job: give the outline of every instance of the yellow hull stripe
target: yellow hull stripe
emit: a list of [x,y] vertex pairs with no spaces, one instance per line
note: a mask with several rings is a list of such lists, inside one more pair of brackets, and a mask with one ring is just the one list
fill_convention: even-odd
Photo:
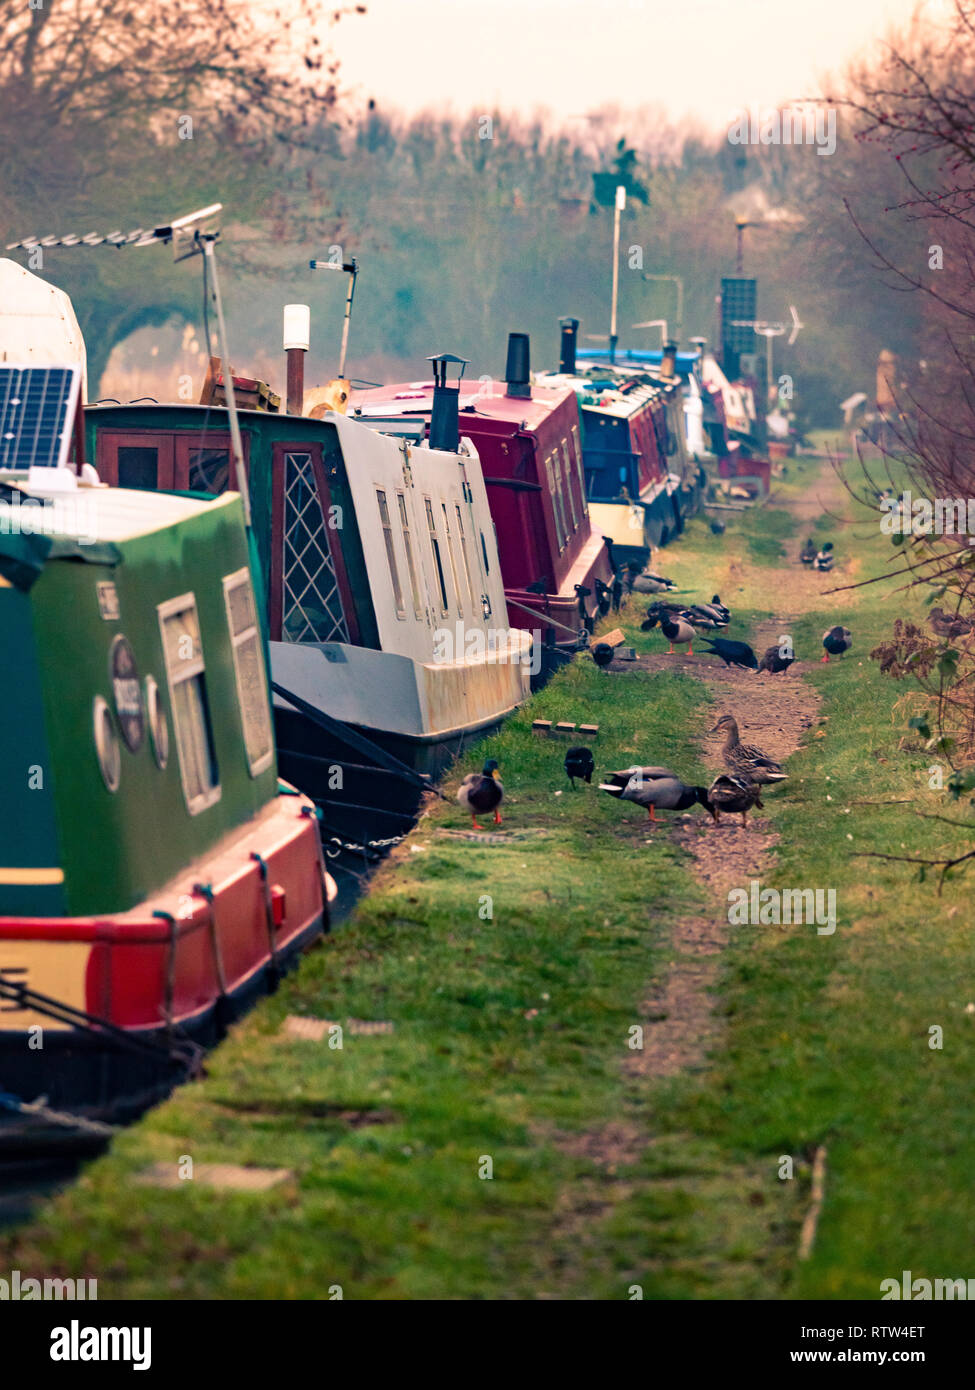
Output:
[[56,885],[64,882],[64,871],[60,868],[6,868],[0,867],[0,885]]

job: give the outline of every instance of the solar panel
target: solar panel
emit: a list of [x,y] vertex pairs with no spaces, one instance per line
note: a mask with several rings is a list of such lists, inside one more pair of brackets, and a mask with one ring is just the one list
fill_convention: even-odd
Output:
[[33,467],[59,468],[65,466],[70,445],[75,406],[79,398],[81,370],[75,366],[22,366],[0,363],[0,470],[26,471]]
[[727,278],[721,280],[722,302],[721,306],[722,326],[722,343],[725,349],[740,353],[755,352],[755,335],[753,327],[749,326],[756,318],[756,279],[739,277]]

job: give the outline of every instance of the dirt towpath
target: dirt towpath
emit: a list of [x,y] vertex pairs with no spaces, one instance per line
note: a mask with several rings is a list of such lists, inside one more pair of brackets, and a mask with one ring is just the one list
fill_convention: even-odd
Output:
[[[626,1065],[641,1075],[659,1079],[702,1068],[721,1035],[721,1022],[715,1008],[722,954],[728,943],[727,895],[730,888],[743,886],[769,870],[777,837],[757,810],[743,830],[739,817],[724,816],[717,828],[698,814],[679,817],[667,833],[692,856],[695,874],[713,897],[713,908],[705,914],[686,918],[673,930],[669,966],[643,1003],[644,1047],[630,1056]],[[742,739],[780,762],[795,752],[818,719],[819,695],[801,676],[811,661],[797,662],[785,673],[773,675],[725,667],[720,661],[660,654],[640,657],[640,665],[649,669],[680,669],[706,683],[714,699],[714,718],[731,713],[738,723]],[[787,634],[801,613],[826,606],[850,607],[850,594],[824,596],[822,577],[797,564],[799,539],[773,574],[776,615],[753,630],[751,643],[758,654]],[[842,513],[844,490],[828,463],[803,498],[785,505],[804,520],[825,512]],[[715,774],[724,770],[721,754],[722,734],[707,736],[704,745],[705,759]],[[773,787],[763,792],[763,799],[782,794]]]

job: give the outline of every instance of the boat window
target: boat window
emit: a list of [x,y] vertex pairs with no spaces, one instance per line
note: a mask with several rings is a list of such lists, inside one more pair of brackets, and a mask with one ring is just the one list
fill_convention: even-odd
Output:
[[447,548],[453,581],[454,590],[459,614],[463,610],[463,606],[454,549],[453,541],[450,529],[448,508],[446,502],[442,502],[442,506]]
[[396,492],[402,533],[407,561],[415,613],[418,617],[422,616],[423,611],[416,567],[412,545],[411,529],[404,493]]
[[490,576],[490,568],[488,558],[488,554],[486,548],[486,544],[483,531],[480,531],[480,538],[484,567],[486,576]]
[[158,487],[158,474],[159,452],[158,447],[146,446],[123,446],[117,448],[117,468],[118,486],[122,488],[154,490]]
[[230,474],[230,454],[228,449],[220,448],[193,448],[189,450],[188,490],[219,494],[227,490]]
[[557,539],[560,552],[565,548],[566,534],[560,475],[557,452],[553,450],[551,454],[545,459],[546,470],[556,526]]
[[571,514],[573,532],[578,528],[579,518],[574,490],[572,484],[572,473],[568,441],[564,438],[561,445],[563,471],[565,483],[565,488]]
[[185,798],[189,814],[196,814],[220,799],[220,790],[195,596],[191,593],[168,601],[157,608],[170,693],[170,702]]
[[441,610],[445,616],[448,611],[448,602],[443,568],[432,503],[430,498],[424,498],[431,546],[435,569],[438,579],[441,597]]
[[577,474],[582,502],[583,514],[587,512],[586,502],[587,496],[587,491],[584,467],[583,455],[578,426],[573,424],[571,431]]
[[250,573],[246,567],[223,578],[224,598],[232,647],[238,697],[250,776],[256,777],[271,765],[273,758],[273,739],[262,637],[257,616]]
[[108,791],[113,793],[117,791],[120,784],[121,764],[120,742],[110,708],[102,696],[96,696],[93,703],[93,726],[96,751],[102,777]]
[[320,643],[348,642],[350,638],[317,484],[312,455],[307,451],[288,448],[284,455],[284,468],[279,473],[282,488],[281,563],[281,637],[283,641]]
[[475,593],[472,579],[468,549],[461,508],[459,504],[455,504],[456,513],[460,543],[468,591],[470,597],[472,617],[475,614]]
[[393,542],[392,527],[385,490],[376,489],[379,510],[389,570],[393,589],[396,614],[398,618],[405,618],[405,607]]

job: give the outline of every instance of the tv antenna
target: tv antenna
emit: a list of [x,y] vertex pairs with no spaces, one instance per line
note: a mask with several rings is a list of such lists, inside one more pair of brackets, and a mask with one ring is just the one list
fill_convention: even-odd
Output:
[[[768,383],[772,383],[773,377],[772,363],[773,359],[773,340],[787,331],[787,325],[780,322],[756,321],[732,321],[733,326],[751,327],[756,334],[766,338],[767,375]],[[804,327],[794,306],[789,305],[792,322],[788,340],[788,346],[794,345],[800,330]]]
[[82,236],[63,236],[29,237],[7,245],[6,250],[20,249],[30,251],[37,249],[111,246],[117,249],[163,244],[172,244],[174,263],[198,255],[204,256],[204,282],[206,286],[208,266],[217,317],[236,483],[241,499],[246,527],[251,529],[251,510],[233,382],[233,376],[214,246],[220,237],[220,229],[214,225],[214,219],[222,210],[222,204],[216,203],[150,229],[138,228],[128,233],[116,231],[103,235],[92,233]]
[[348,262],[325,260],[310,260],[309,267],[313,270],[339,271],[350,275],[343,319],[343,325],[338,372],[338,379],[344,379],[344,372],[354,293],[358,270],[358,260],[354,257]]

